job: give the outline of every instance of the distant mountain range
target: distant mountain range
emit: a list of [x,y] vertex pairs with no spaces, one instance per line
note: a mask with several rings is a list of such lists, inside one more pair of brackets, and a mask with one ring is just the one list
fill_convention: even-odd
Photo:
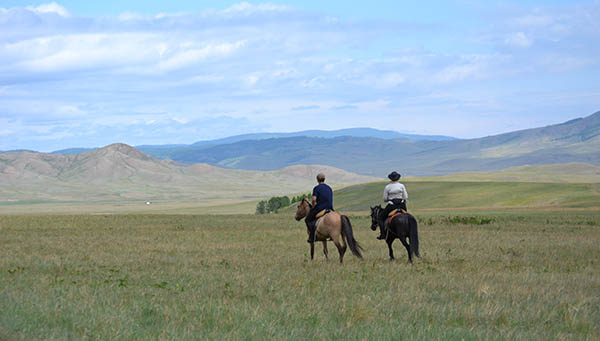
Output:
[[328,166],[293,166],[271,171],[256,171],[224,169],[205,164],[195,164],[187,167],[168,160],[159,160],[125,144],[114,144],[103,148],[75,155],[65,155],[25,152],[0,154],[0,207],[3,201],[46,201],[105,202],[174,200],[199,202],[210,200],[224,200],[235,201],[308,191],[314,186],[316,173],[321,172],[328,174],[329,182],[333,187],[377,180],[373,178],[355,174]]
[[371,128],[350,128],[331,131],[317,130],[309,130],[287,133],[264,133],[246,134],[229,137],[221,139],[205,141],[200,141],[192,144],[192,146],[198,146],[228,144],[248,140],[261,140],[275,138],[279,138],[298,137],[302,136],[307,137],[328,138],[332,138],[344,136],[359,137],[371,137],[383,139],[400,139],[423,140],[431,140],[438,141],[455,140],[456,138],[447,136],[435,135],[427,135],[405,134],[389,130],[379,130]]
[[[362,128],[333,131],[306,131],[294,133],[273,133],[240,135],[223,139],[198,142],[190,145],[138,146],[138,150],[160,159],[168,159],[184,164],[204,163],[227,168],[253,170],[274,170],[293,165],[310,164],[326,165],[365,175],[383,177],[393,169],[403,174],[419,176],[450,174],[460,172],[497,170],[515,166],[553,164],[579,162],[600,165],[600,111],[586,117],[573,120],[560,124],[474,139],[461,140],[442,136],[426,136],[401,134],[396,132]],[[82,151],[72,149],[56,153],[68,154]]]
[[410,175],[443,175],[459,172],[496,170],[514,166],[552,164],[578,162],[600,165],[600,111],[590,116],[569,121],[561,124],[519,131],[476,139],[460,140],[437,140],[385,139],[374,137],[341,136],[329,138],[303,136],[271,138],[259,140],[247,140],[217,145],[184,147],[158,150],[148,149],[144,151],[154,156],[188,164],[201,162],[229,168],[261,170],[276,169],[295,164],[325,164],[361,174],[383,177],[390,171],[394,169]]
[[[384,139],[397,139],[401,138],[415,140],[432,140],[436,141],[457,140],[453,137],[438,135],[429,135],[407,134],[389,130],[381,130],[370,128],[350,128],[330,131],[320,130],[309,130],[287,133],[257,133],[237,135],[219,139],[199,141],[189,145],[183,144],[151,145],[139,145],[134,147],[154,155],[162,155],[161,151],[167,150],[166,154],[173,150],[188,149],[198,149],[195,147],[204,147],[213,146],[251,140],[261,140],[275,138],[298,137],[300,136],[326,138],[331,138],[343,136],[364,137],[374,137]],[[77,154],[97,149],[98,148],[70,148],[55,151],[51,153],[64,155],[73,154]]]

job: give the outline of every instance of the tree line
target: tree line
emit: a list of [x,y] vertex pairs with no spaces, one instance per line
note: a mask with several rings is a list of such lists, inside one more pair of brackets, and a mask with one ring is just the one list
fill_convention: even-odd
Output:
[[256,207],[256,214],[277,213],[280,208],[286,207],[292,205],[292,204],[301,202],[305,198],[309,198],[313,197],[309,194],[303,194],[301,195],[292,197],[291,199],[287,196],[278,196],[272,197],[267,200],[263,200],[258,203]]

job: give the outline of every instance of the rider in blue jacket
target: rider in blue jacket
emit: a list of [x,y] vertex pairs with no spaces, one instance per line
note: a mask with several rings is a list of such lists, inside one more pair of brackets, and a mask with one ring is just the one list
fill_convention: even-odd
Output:
[[306,224],[310,232],[309,238],[306,242],[311,243],[315,242],[316,224],[316,215],[321,211],[325,209],[333,210],[333,192],[330,186],[325,183],[325,176],[323,173],[319,173],[316,178],[318,183],[318,185],[313,188],[312,197],[312,207],[309,213],[305,219]]

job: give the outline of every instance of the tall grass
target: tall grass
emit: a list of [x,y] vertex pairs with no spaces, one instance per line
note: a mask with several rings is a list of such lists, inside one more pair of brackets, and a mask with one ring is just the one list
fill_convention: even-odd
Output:
[[[422,257],[411,267],[400,244],[395,245],[397,262],[387,261],[387,248],[368,228],[370,221],[365,215],[351,217],[357,238],[365,248],[365,260],[361,261],[347,253],[344,266],[337,265],[337,250],[330,244],[330,262],[319,253],[314,261],[309,261],[304,225],[285,215],[252,216],[126,215],[0,216],[0,339],[60,339],[79,338],[106,339],[219,339],[310,338],[325,339],[474,338],[549,339],[597,339],[600,335],[600,276],[599,265],[600,219],[597,212],[465,212],[466,219],[457,219],[457,213],[419,213]],[[484,225],[471,222],[492,219]]]

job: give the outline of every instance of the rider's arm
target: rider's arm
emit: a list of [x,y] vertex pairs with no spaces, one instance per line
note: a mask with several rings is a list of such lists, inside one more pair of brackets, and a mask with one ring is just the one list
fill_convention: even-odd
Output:
[[383,200],[384,202],[388,202],[389,201],[388,197],[389,193],[389,188],[387,185],[384,189],[383,196]]
[[404,185],[402,185],[404,190],[403,191],[402,197],[403,195],[403,200],[405,200],[405,202],[408,198],[407,191]]
[[317,202],[317,198],[314,194],[312,197],[312,206],[315,207]]

